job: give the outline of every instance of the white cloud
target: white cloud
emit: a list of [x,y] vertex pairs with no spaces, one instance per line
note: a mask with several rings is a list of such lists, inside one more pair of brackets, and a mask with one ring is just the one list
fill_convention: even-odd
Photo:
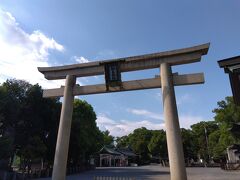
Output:
[[[204,117],[188,114],[181,114],[180,112],[179,119],[180,127],[189,129],[191,125],[192,125],[201,121],[206,121],[206,119],[202,118]],[[133,114],[142,116],[148,119],[151,119],[164,120],[164,116],[165,115],[152,112],[145,109],[127,109],[127,111]]]
[[193,102],[193,97],[189,94],[184,94],[181,96],[176,98],[177,105],[181,105],[187,103]]
[[160,129],[164,129],[165,126],[164,123],[154,123],[148,120],[133,121],[125,120],[115,121],[108,117],[104,114],[100,114],[97,118],[97,123],[98,127],[102,130],[109,130],[111,135],[120,137],[126,135],[133,132],[134,130],[138,128],[145,127],[148,129],[156,130]]
[[163,120],[163,115],[161,114],[156,113],[148,111],[149,110],[141,109],[133,109],[130,108],[126,110],[131,113],[136,115],[140,115],[145,117],[154,119]]
[[[84,85],[86,85],[90,83],[88,82],[93,82],[98,83],[99,77],[97,76],[91,76],[89,77],[81,77],[81,81],[79,80],[78,79],[78,83],[83,86]],[[87,63],[91,61],[86,58],[82,56],[74,56],[71,58],[74,58],[72,59],[78,63]]]
[[180,126],[182,128],[190,129],[190,126],[197,123],[201,121],[209,121],[200,116],[198,116],[187,114],[183,114],[179,116]]
[[22,79],[28,81],[33,84],[38,83],[44,87],[44,88],[57,87],[63,84],[63,81],[50,81],[46,80],[40,72],[38,72],[37,67],[44,67],[51,66],[48,59],[49,55],[49,50],[55,50],[60,52],[64,52],[64,47],[53,39],[48,37],[38,30],[28,33],[21,28],[14,17],[8,12],[6,12],[0,9],[0,51],[1,49],[0,58],[0,78],[1,82],[9,78]]
[[73,57],[76,62],[81,63],[86,63],[91,62],[89,60],[82,56],[77,57],[79,56],[75,56]]
[[[130,134],[131,133],[136,129],[138,128],[145,127],[148,129],[155,130],[165,129],[165,122],[157,123],[150,120],[141,120],[135,121],[125,120],[115,121],[105,114],[99,114],[97,117],[97,124],[100,129],[104,131],[109,130],[111,135],[119,137]],[[179,116],[180,126],[182,128],[190,129],[190,126],[201,121],[205,121],[207,120],[202,117],[188,114],[184,114]]]

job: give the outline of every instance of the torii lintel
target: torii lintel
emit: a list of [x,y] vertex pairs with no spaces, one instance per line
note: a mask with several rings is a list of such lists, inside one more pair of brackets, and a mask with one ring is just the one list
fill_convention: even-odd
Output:
[[104,75],[104,64],[112,62],[120,62],[120,72],[126,72],[140,70],[148,69],[159,68],[161,63],[167,63],[172,66],[184,64],[197,62],[201,60],[201,56],[207,54],[209,47],[210,43],[206,43],[208,44],[204,44],[187,48],[180,49],[176,50],[168,51],[142,55],[115,59],[99,61],[69,65],[62,66],[48,67],[38,67],[39,71],[44,74],[45,78],[49,80],[60,79],[65,79],[67,75],[73,75],[77,77],[93,76],[98,75]]

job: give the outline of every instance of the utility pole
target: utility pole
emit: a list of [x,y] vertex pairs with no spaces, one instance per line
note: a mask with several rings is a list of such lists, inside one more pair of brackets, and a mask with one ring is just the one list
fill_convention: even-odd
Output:
[[208,138],[206,125],[204,123],[204,129],[206,142],[207,150],[207,154],[210,161],[209,147]]

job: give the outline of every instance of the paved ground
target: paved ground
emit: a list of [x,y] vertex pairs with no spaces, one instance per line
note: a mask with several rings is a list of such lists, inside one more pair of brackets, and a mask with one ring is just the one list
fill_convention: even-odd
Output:
[[[97,168],[96,170],[90,171],[75,175],[69,176],[68,175],[67,180],[93,180],[94,175],[95,176],[109,176],[130,177],[136,177],[136,180],[168,180],[170,179],[170,175],[169,168],[164,168],[158,165],[149,165],[151,166],[133,167],[111,168]],[[219,168],[187,168],[188,180],[240,180],[240,171],[224,171]]]

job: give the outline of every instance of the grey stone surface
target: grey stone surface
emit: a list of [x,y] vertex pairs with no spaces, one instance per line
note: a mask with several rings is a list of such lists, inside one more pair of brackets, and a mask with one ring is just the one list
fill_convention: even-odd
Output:
[[[95,176],[111,176],[128,177],[128,176],[132,177],[136,177],[136,180],[170,180],[170,172],[169,168],[162,167],[159,165],[149,165],[151,166],[133,167],[122,167],[110,168],[106,167],[98,168],[95,170],[89,171],[79,174],[69,176],[65,179],[70,180],[93,180],[94,175]],[[187,168],[186,167],[187,171],[188,180],[239,180],[240,178],[240,171],[226,171],[222,170],[219,168],[198,168],[194,167],[196,168]],[[43,180],[50,180],[50,178],[46,178],[44,179],[40,179]]]
[[45,78],[50,80],[59,79],[64,79],[68,75],[74,75],[77,77],[82,77],[89,76],[100,75],[104,74],[104,65],[102,64],[113,61],[117,62],[118,61],[123,61],[120,65],[121,72],[126,72],[139,70],[150,69],[159,67],[161,63],[168,63],[172,65],[177,65],[198,62],[201,60],[201,56],[207,54],[210,44],[211,43],[206,43],[208,44],[204,44],[187,48],[168,51],[150,54],[146,54],[138,56],[127,57],[102,61],[93,61],[86,63],[84,63],[69,65],[50,67],[38,67],[39,71],[44,74]]
[[65,180],[66,169],[68,154],[69,143],[71,127],[73,108],[73,100],[74,102],[73,90],[74,84],[75,86],[76,79],[74,76],[68,75],[65,84],[64,99],[62,105],[61,115],[60,120],[58,134],[56,147],[55,154],[53,170],[53,180]]
[[[115,86],[117,87],[110,87],[109,90],[111,91],[108,91],[105,84],[91,85],[79,86],[75,86],[73,90],[73,95],[77,96],[78,95],[87,95],[91,94],[108,93],[123,91],[139,90],[144,89],[161,88],[161,83],[160,76],[157,78],[153,78],[137,80],[125,81],[123,81],[121,87]],[[204,83],[204,74],[202,73],[193,73],[195,74],[174,75],[173,76],[173,80],[174,86],[186,85],[199,84]],[[59,97],[63,96],[64,90],[64,85],[59,88],[49,89],[45,89],[43,92],[43,97]]]
[[172,72],[171,67],[168,63],[162,63],[160,69],[161,74],[162,90],[162,95],[165,124],[166,129],[167,143],[169,159],[170,164],[171,176],[171,180],[185,180],[187,179],[185,166],[184,159],[183,149],[180,130],[176,101],[174,89]]

